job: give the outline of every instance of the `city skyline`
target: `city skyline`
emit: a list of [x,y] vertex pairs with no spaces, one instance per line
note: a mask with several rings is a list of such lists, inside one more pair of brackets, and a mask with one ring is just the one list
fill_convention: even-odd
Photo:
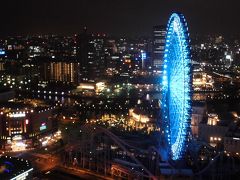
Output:
[[151,36],[152,28],[155,25],[166,25],[168,16],[173,12],[183,12],[187,18],[190,29],[190,34],[199,34],[203,35],[208,34],[223,34],[228,36],[237,35],[240,29],[240,25],[236,23],[238,18],[237,13],[238,8],[240,5],[237,1],[229,3],[226,0],[214,1],[199,0],[195,1],[184,0],[180,2],[174,0],[170,2],[165,0],[146,2],[142,0],[138,1],[120,1],[118,0],[113,2],[106,0],[100,2],[83,0],[79,1],[73,0],[69,1],[63,0],[50,2],[45,0],[31,1],[26,1],[22,2],[14,0],[10,2],[2,2],[2,6],[3,8],[0,14],[2,18],[0,36],[22,35],[45,34],[62,34],[66,35],[80,33],[83,27],[86,25],[91,32],[109,33],[111,35],[117,35],[136,36],[140,35]]
[[155,0],[149,1],[104,0],[100,1],[86,0],[19,1],[13,0],[9,2],[3,2],[1,14],[2,20],[0,34],[0,179],[124,179],[147,179],[151,180],[168,179],[238,179],[240,172],[240,39],[238,19],[238,2],[229,3],[225,0],[195,1],[186,0],[178,1]]

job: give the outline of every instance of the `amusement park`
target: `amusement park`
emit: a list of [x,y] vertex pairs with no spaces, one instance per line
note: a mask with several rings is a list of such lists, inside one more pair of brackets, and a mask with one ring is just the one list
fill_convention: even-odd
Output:
[[[121,117],[117,120],[116,116],[89,121],[88,123],[80,127],[80,131],[78,143],[74,142],[66,148],[61,160],[65,167],[72,165],[74,169],[79,167],[115,179],[166,179],[170,178],[177,179],[190,179],[194,178],[199,179],[223,178],[224,179],[228,177],[235,178],[236,174],[231,171],[237,172],[240,166],[238,158],[229,157],[225,151],[218,151],[203,141],[200,141],[194,138],[192,124],[193,105],[194,103],[192,98],[193,94],[192,82],[193,70],[191,58],[190,38],[186,18],[180,13],[173,13],[170,17],[168,22],[164,54],[163,69],[163,74],[159,81],[161,88],[161,93],[159,103],[159,107],[155,108],[156,116],[155,126],[150,134],[138,132],[141,123],[152,121],[144,115],[138,113],[133,111],[133,120],[139,122],[134,124],[124,122],[120,126]],[[130,127],[136,130],[125,131]]]

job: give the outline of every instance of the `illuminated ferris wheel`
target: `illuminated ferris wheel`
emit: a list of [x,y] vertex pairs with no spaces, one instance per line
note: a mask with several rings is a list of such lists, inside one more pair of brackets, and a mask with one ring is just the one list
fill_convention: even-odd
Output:
[[183,15],[178,13],[173,13],[170,18],[168,24],[167,30],[165,50],[164,57],[163,74],[162,83],[163,87],[162,96],[162,118],[164,126],[162,126],[164,136],[168,159],[175,160],[181,160],[183,156],[186,149],[187,143],[186,145],[187,137],[189,132],[191,115],[191,88],[192,84],[191,69],[190,50],[189,43],[189,37],[187,25],[186,21]]

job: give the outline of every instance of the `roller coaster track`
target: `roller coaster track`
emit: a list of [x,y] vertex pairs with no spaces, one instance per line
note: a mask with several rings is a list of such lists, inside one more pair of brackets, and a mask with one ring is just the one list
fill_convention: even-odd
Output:
[[[84,133],[84,131],[91,134],[96,136],[97,134],[102,133],[103,133],[112,139],[114,142],[115,143],[130,156],[130,158],[138,164],[148,175],[152,180],[157,180],[157,179],[141,162],[133,155],[134,154],[127,149],[130,148],[144,152],[142,151],[144,150],[139,149],[128,144],[114,134],[108,130],[104,128],[100,127],[96,127],[91,125],[85,125],[81,127],[82,132]],[[76,148],[78,145],[75,145],[75,149]]]

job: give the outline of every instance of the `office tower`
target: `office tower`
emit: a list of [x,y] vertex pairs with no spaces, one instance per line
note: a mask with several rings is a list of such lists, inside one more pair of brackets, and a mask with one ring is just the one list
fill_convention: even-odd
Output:
[[154,26],[153,29],[153,38],[152,61],[152,66],[157,68],[161,68],[161,67],[163,63],[163,58],[165,42],[166,31],[166,27],[161,25],[162,26]]
[[83,82],[93,82],[98,79],[101,78],[105,70],[105,59],[104,46],[105,36],[99,35],[95,35],[87,33],[87,29],[85,27],[84,30],[81,34],[77,36],[76,43],[76,54],[77,60],[80,64],[80,81]]

